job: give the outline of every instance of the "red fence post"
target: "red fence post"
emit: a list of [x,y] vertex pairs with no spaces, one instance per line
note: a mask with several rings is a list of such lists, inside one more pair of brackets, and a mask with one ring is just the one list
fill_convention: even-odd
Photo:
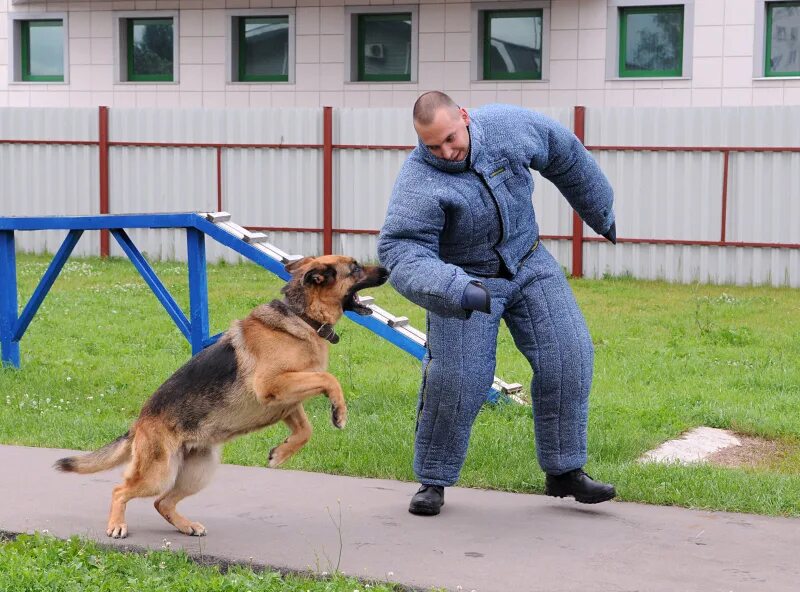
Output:
[[326,105],[323,109],[323,253],[327,255],[332,253],[333,220],[333,158],[332,107]]
[[729,159],[730,151],[723,151],[723,169],[722,192],[722,199],[721,230],[721,236],[720,241],[725,244],[726,241],[726,231],[727,209],[728,187]]
[[[99,106],[99,142],[98,146],[99,158],[99,195],[100,201],[99,208],[100,214],[109,214],[109,108],[106,106]],[[104,258],[108,257],[110,252],[109,241],[109,234],[108,230],[101,230],[100,237],[100,256]]]
[[[577,212],[573,211],[572,234],[572,277],[583,277],[583,245],[584,241],[583,226],[583,222]],[[583,143],[585,143],[585,106],[574,106],[574,132],[577,138]]]
[[217,211],[223,211],[222,200],[222,146],[217,146],[216,151],[216,160],[217,182]]

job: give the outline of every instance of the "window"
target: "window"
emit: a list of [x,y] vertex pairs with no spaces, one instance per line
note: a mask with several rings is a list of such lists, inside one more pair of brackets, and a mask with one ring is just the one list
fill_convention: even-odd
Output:
[[280,16],[244,16],[234,17],[234,32],[235,80],[247,82],[289,82],[290,48],[290,24],[288,14]]
[[483,11],[482,48],[483,80],[542,80],[542,52],[543,10],[510,10],[508,11]]
[[172,18],[132,18],[127,20],[127,80],[132,81],[172,81],[174,65],[174,35]]
[[67,38],[67,15],[63,13],[9,13],[10,27],[9,49],[11,53],[8,60],[10,80],[14,82],[39,83],[60,83],[67,82],[68,49]]
[[61,20],[28,20],[20,22],[21,79],[25,81],[38,82],[64,82],[64,45],[63,24]]
[[670,5],[669,6],[623,7],[619,8],[619,77],[679,77],[683,76],[684,48],[684,5]]
[[355,80],[360,81],[412,81],[412,13],[370,13],[356,15],[357,22],[356,57],[357,74]]
[[133,13],[115,13],[115,53],[118,57],[116,78],[118,82],[177,82],[178,47],[177,12],[133,12]]
[[800,76],[800,2],[768,2],[766,6],[766,34],[765,65],[764,76]]

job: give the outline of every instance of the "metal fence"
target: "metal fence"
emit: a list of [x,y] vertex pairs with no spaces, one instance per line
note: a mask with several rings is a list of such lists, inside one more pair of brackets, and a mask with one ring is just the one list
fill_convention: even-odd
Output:
[[[0,213],[7,216],[226,210],[241,224],[270,233],[270,241],[287,251],[301,253],[344,252],[365,260],[375,258],[375,241],[397,171],[415,142],[409,109],[271,109],[223,110],[0,108]],[[538,176],[533,198],[543,239],[560,262],[578,276],[628,275],[672,281],[800,286],[800,107],[703,109],[697,108],[545,109],[545,113],[574,130],[599,161],[615,188],[619,244],[613,248],[582,225],[553,185]],[[162,230],[132,230],[136,242],[153,259],[184,259],[186,247],[181,233]],[[27,251],[53,251],[64,238],[51,233],[19,233],[18,248]],[[120,254],[105,236],[79,243],[78,254]],[[209,259],[236,259],[235,254],[209,244]]]

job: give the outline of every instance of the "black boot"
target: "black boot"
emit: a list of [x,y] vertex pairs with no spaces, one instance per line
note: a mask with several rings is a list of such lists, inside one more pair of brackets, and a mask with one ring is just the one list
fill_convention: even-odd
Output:
[[577,502],[591,504],[598,503],[610,500],[617,495],[613,485],[603,483],[594,480],[581,469],[576,469],[561,475],[546,475],[545,494],[549,496],[560,497],[573,496]]
[[444,502],[444,487],[440,486],[423,484],[412,498],[409,508],[409,512],[416,515],[436,515],[440,513],[440,509]]

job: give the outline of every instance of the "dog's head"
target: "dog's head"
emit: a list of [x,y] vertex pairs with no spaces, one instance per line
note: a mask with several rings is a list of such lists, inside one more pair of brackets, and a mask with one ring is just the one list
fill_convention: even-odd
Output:
[[292,274],[292,278],[282,291],[293,310],[300,309],[314,318],[328,322],[338,320],[343,311],[351,310],[361,315],[369,315],[373,310],[360,302],[357,292],[365,288],[382,285],[390,277],[387,269],[377,266],[362,266],[353,258],[335,255],[327,255],[315,258],[308,257],[288,263],[285,267],[286,271]]

